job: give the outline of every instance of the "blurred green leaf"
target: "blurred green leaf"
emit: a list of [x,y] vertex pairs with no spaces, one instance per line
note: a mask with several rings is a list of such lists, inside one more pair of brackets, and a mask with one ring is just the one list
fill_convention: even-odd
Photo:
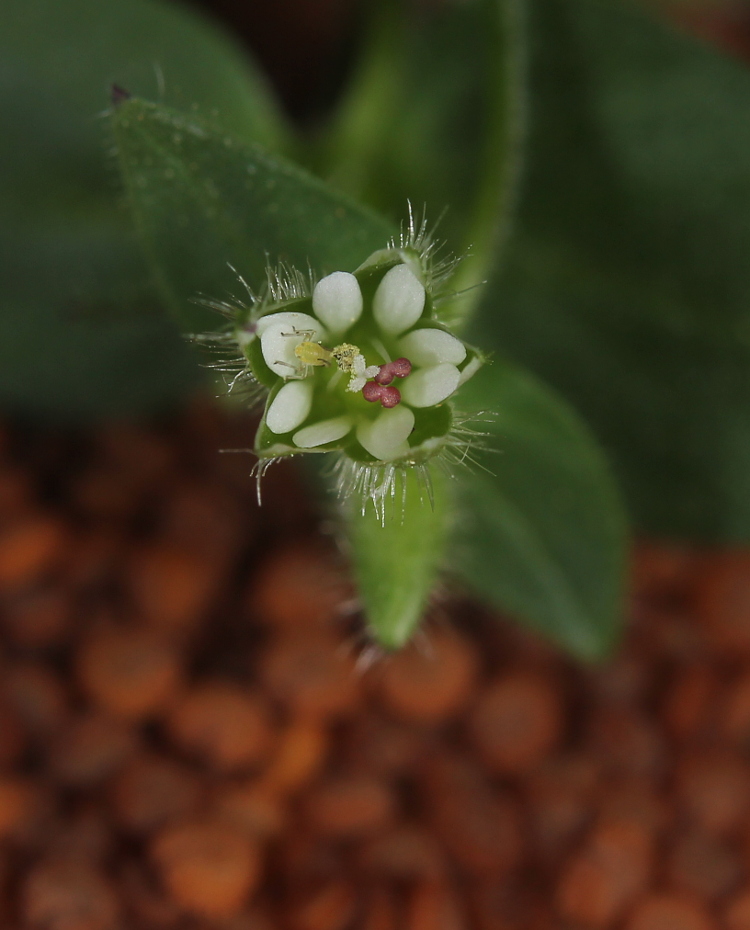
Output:
[[498,606],[563,644],[572,653],[584,659],[601,658],[615,645],[621,628],[626,529],[622,506],[606,462],[594,439],[569,407],[534,378],[503,361],[496,361],[461,388],[461,400],[467,409],[490,411],[478,425],[490,434],[483,442],[497,454],[481,454],[481,463],[493,473],[477,470],[460,478],[461,517],[453,562],[476,590]]
[[629,7],[602,0],[532,0],[530,17],[531,61],[529,160],[516,235],[502,272],[488,289],[473,337],[521,360],[555,386],[581,411],[610,452],[641,531],[742,541],[750,538],[750,240],[750,75],[745,67]]
[[257,290],[264,285],[266,262],[286,261],[304,272],[309,266],[320,274],[356,267],[376,249],[384,247],[393,230],[384,220],[323,184],[291,163],[256,146],[247,146],[225,133],[215,133],[189,116],[139,99],[122,103],[113,113],[112,126],[128,198],[144,245],[154,265],[163,296],[179,320],[197,329],[215,329],[219,318],[189,302],[199,294],[222,299],[232,293],[242,297],[235,273],[228,266],[228,262]]
[[61,416],[78,417],[152,409],[183,395],[196,380],[196,366],[180,340],[174,324],[163,316],[126,212],[121,208],[115,175],[105,156],[105,123],[97,118],[108,105],[111,82],[133,91],[161,96],[172,103],[193,107],[245,140],[259,140],[269,145],[286,146],[287,134],[261,79],[243,53],[212,24],[177,4],[130,0],[7,0],[0,7],[0,123],[5,134],[0,156],[0,395],[4,407]]
[[[371,3],[372,25],[359,65],[339,111],[322,140],[319,170],[344,189],[400,222],[409,199],[418,213],[424,205],[431,223],[441,218],[437,235],[461,255],[472,248],[452,284],[457,290],[477,284],[486,274],[507,231],[519,167],[523,97],[521,12],[517,0],[468,0],[458,3],[416,5],[398,0]],[[478,298],[474,290],[455,304],[456,315],[468,313]]]
[[[350,501],[346,513],[345,531],[351,546],[352,561],[368,629],[376,643],[387,649],[399,649],[409,641],[423,618],[425,608],[444,560],[444,553],[451,517],[451,510],[444,476],[433,469],[432,482],[433,507],[414,470],[408,470],[396,489],[395,501],[386,501],[385,521],[381,521],[370,503],[363,514],[358,507],[359,501]],[[404,503],[403,511],[400,503],[402,491]]]

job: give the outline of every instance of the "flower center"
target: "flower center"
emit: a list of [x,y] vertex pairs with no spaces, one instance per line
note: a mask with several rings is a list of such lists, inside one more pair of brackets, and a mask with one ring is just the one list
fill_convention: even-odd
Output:
[[394,378],[404,378],[410,374],[412,367],[410,360],[404,357],[379,365],[367,366],[365,357],[359,347],[353,344],[343,343],[329,350],[321,344],[306,339],[294,348],[294,355],[302,365],[316,367],[329,366],[333,360],[339,370],[350,375],[350,379],[346,389],[354,393],[361,393],[368,402],[380,402],[383,407],[392,408],[401,402],[401,394],[397,388],[390,386]]

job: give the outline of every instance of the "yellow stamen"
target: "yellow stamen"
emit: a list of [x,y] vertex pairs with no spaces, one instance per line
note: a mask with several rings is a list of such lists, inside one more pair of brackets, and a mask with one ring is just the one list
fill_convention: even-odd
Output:
[[334,347],[331,353],[337,364],[340,370],[347,372],[352,372],[355,358],[361,355],[359,347],[349,344],[341,344]]

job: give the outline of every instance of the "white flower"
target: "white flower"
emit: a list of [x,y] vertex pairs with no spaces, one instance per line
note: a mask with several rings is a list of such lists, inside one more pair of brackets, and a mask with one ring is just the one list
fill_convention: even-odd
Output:
[[418,482],[430,498],[430,462],[438,456],[449,465],[471,461],[471,449],[485,435],[468,426],[468,418],[454,411],[453,394],[480,368],[484,357],[451,332],[435,307],[450,298],[442,289],[457,261],[440,258],[423,220],[417,224],[410,210],[408,226],[387,247],[372,254],[354,273],[337,271],[314,282],[287,265],[269,270],[265,294],[258,298],[246,284],[251,303],[232,304],[215,300],[198,301],[231,319],[232,331],[195,338],[230,356],[213,366],[234,373],[229,390],[240,384],[254,397],[267,393],[266,407],[255,440],[257,482],[275,459],[304,452],[337,452],[336,470],[341,496],[355,492],[373,503],[382,518],[386,501],[398,498],[397,486],[408,469],[417,469]]
[[[437,322],[427,290],[410,263],[392,260],[383,274],[377,265],[358,271],[370,289],[371,299],[366,301],[358,275],[338,271],[318,281],[309,300],[294,300],[299,310],[280,309],[261,315],[254,327],[260,341],[262,361],[269,375],[278,377],[256,443],[260,454],[275,455],[304,450],[344,449],[352,458],[390,462],[411,457],[418,452],[409,437],[421,425],[422,431],[449,430],[450,416],[439,420],[438,427],[419,412],[443,405],[480,363],[477,355],[470,356],[464,343]],[[424,449],[434,449],[436,436],[425,434]]]

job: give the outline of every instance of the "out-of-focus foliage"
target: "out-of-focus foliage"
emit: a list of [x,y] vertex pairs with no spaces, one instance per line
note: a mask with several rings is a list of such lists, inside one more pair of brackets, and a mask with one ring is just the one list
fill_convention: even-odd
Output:
[[750,263],[750,76],[746,67],[630,7],[601,0],[534,0],[530,7],[529,133],[521,206],[508,252],[486,292],[475,334],[548,379],[583,413],[612,456],[639,528],[653,533],[733,540],[750,539]]
[[209,23],[179,5],[138,0],[5,0],[0,6],[0,124],[3,128],[0,164],[0,397],[5,407],[74,419],[158,408],[183,396],[195,384],[198,370],[172,322],[163,314],[129,218],[119,201],[119,181],[109,153],[105,122],[100,117],[108,104],[110,83],[199,111],[229,127],[240,139],[284,146],[286,134],[269,101],[263,81],[238,47]]
[[198,295],[224,298],[229,293],[247,299],[237,278],[238,272],[257,293],[265,285],[267,263],[283,262],[307,272],[308,266],[320,275],[342,268],[356,268],[371,252],[384,247],[395,229],[374,213],[329,188],[288,161],[257,146],[247,146],[226,132],[214,131],[199,120],[158,105],[133,100],[120,105],[113,114],[111,124],[129,204],[164,299],[182,325],[198,331],[218,328],[221,319],[190,302]]
[[499,359],[464,387],[463,401],[469,408],[491,410],[477,419],[487,434],[483,443],[493,454],[473,453],[482,465],[460,483],[454,564],[479,592],[555,639],[580,658],[593,659],[609,654],[621,630],[626,521],[618,491],[602,452],[574,411],[530,375]]
[[[525,15],[515,0],[478,0],[430,5],[376,2],[359,63],[330,121],[307,139],[287,129],[249,56],[186,7],[149,0],[8,0],[0,10],[0,113],[6,141],[0,151],[0,397],[6,406],[72,418],[158,408],[191,388],[199,370],[176,329],[219,327],[192,299],[243,297],[230,263],[256,288],[262,288],[266,263],[282,260],[318,274],[352,269],[391,235],[410,201],[436,219],[452,250],[473,249],[454,282],[457,289],[492,280],[455,301],[455,318],[467,318],[482,298],[471,339],[498,354],[492,368],[462,391],[467,412],[487,410],[485,472],[461,469],[437,483],[437,508],[423,510],[413,488],[399,525],[349,512],[348,531],[372,630],[387,647],[403,643],[418,622],[455,526],[452,565],[482,593],[587,658],[602,655],[617,638],[625,533],[622,510],[604,458],[572,410],[517,364],[529,365],[579,409],[613,456],[641,529],[746,540],[750,533],[750,266],[745,258],[750,245],[749,76],[742,67],[630,8],[601,0],[528,0]],[[103,121],[110,83],[153,103],[123,97]],[[324,181],[286,160],[292,154]]]
[[[475,285],[487,275],[508,232],[521,156],[523,110],[525,105],[523,11],[520,0],[481,0],[420,6],[396,0],[373,4],[372,30],[349,88],[318,149],[313,151],[318,169],[328,178],[398,221],[408,199],[419,209],[425,204],[433,221],[439,220],[438,236],[466,258],[453,284],[458,289]],[[455,315],[469,315],[480,294],[474,289],[455,304]]]

